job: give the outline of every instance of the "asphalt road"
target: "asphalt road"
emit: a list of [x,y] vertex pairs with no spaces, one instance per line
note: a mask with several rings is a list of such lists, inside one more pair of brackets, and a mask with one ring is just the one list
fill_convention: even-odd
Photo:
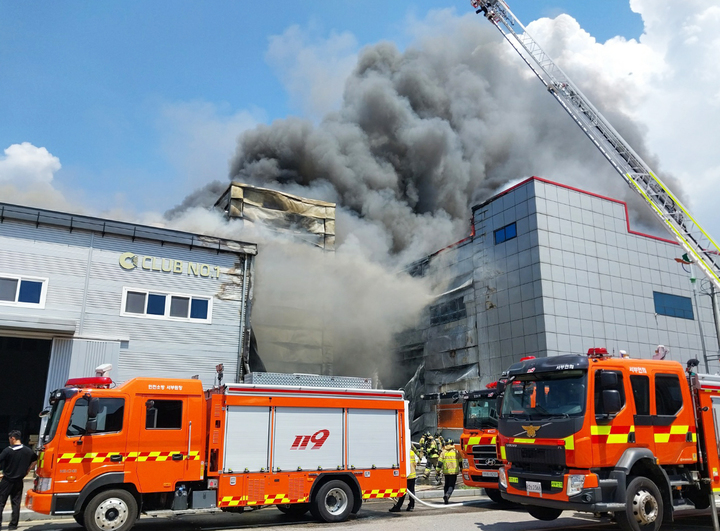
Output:
[[[550,529],[569,530],[608,531],[619,529],[611,521],[599,522],[588,515],[566,512],[557,520],[550,522],[542,522],[534,519],[521,509],[505,508],[481,496],[471,501],[463,500],[463,505],[456,508],[431,508],[418,504],[414,512],[390,513],[391,501],[377,501],[365,503],[358,514],[346,522],[338,524],[326,524],[313,521],[309,514],[299,519],[290,519],[271,506],[241,514],[192,515],[169,517],[143,517],[136,524],[135,531],[226,531],[250,529],[284,530],[291,526],[295,531],[318,528],[327,531],[343,530],[348,531],[371,530],[414,531],[418,529],[429,530],[529,531]],[[709,512],[689,514],[661,527],[663,531],[712,531],[712,524]],[[33,521],[21,522],[19,529],[37,531],[68,531],[81,529],[73,520],[64,519],[52,521]],[[437,500],[425,500],[435,504]]]

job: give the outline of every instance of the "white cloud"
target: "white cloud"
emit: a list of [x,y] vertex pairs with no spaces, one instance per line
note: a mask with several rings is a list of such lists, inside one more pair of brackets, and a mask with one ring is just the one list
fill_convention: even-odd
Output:
[[[540,19],[529,24],[528,31],[595,103],[597,94],[601,94],[603,101],[614,101],[614,109],[600,109],[606,112],[621,111],[627,114],[646,131],[647,150],[657,156],[659,167],[653,167],[660,177],[671,175],[679,179],[688,198],[688,206],[695,219],[717,240],[720,236],[720,228],[714,191],[720,189],[720,151],[716,147],[720,117],[720,64],[717,60],[717,50],[720,45],[720,5],[702,0],[630,0],[631,9],[641,15],[644,23],[644,32],[638,41],[616,37],[600,44],[567,15],[561,15],[553,19]],[[515,53],[507,45],[506,54]]]
[[54,184],[55,173],[62,168],[59,158],[53,155],[44,147],[37,147],[27,141],[20,144],[13,144],[4,150],[4,156],[0,158],[0,198],[3,202],[27,205],[50,209],[82,211],[82,207],[70,204]]
[[228,161],[233,155],[239,135],[244,131],[254,127],[266,119],[264,112],[257,110],[245,110],[232,112],[225,106],[203,101],[167,103],[161,107],[157,124],[161,135],[161,149],[178,174],[191,188],[216,179],[224,180],[228,174]]
[[313,28],[305,29],[293,24],[280,35],[270,36],[266,60],[275,70],[288,92],[292,105],[298,107],[307,117],[322,118],[327,112],[337,109],[341,102],[345,81],[356,64],[358,44],[354,36],[347,32],[339,33],[331,32],[327,38],[321,38]]
[[43,147],[37,147],[28,142],[24,142],[20,144],[13,144],[4,150],[5,156],[0,159],[0,182],[14,185],[20,189],[27,189],[39,183],[48,183],[52,182],[54,175],[61,167],[60,160],[51,154]]

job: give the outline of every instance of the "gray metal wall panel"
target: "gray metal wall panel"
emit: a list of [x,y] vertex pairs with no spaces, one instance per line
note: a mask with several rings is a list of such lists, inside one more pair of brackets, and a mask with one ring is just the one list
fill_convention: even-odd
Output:
[[[124,340],[123,349],[114,348],[118,357],[112,376],[118,383],[136,376],[189,376],[199,373],[204,381],[213,382],[216,363],[224,363],[228,374],[235,374],[240,343],[240,318],[244,302],[242,298],[242,267],[247,255],[227,251],[177,245],[113,235],[94,234],[87,295],[85,285],[91,238],[88,232],[7,220],[0,227],[0,272],[29,275],[48,278],[46,309],[0,306],[0,327],[4,315],[30,319],[34,316],[82,321],[83,329],[77,331],[83,339]],[[123,287],[213,297],[212,324],[129,317],[120,315]],[[220,279],[136,269],[129,271],[119,267],[119,257],[122,252],[207,264],[221,268]],[[84,362],[76,368],[80,376],[92,370],[105,355],[85,345]],[[58,365],[51,369],[51,377],[64,384],[70,367]],[[82,313],[84,299],[87,305]]]
[[48,402],[49,394],[54,390],[64,386],[69,373],[72,355],[72,340],[55,338],[52,345],[51,352],[48,375],[46,383],[45,406]]
[[[95,368],[103,364],[112,364],[114,368],[118,366],[120,345],[120,341],[100,341],[77,339],[72,340],[72,358],[68,374],[70,378],[95,376]],[[115,371],[111,376],[117,374]]]

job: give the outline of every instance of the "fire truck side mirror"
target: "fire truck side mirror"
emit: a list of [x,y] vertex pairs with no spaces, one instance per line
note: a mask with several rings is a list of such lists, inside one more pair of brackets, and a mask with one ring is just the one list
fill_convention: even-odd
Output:
[[620,394],[619,390],[613,389],[604,389],[602,393],[603,410],[605,414],[610,415],[616,414],[621,410],[622,406]]
[[498,381],[497,383],[496,390],[498,394],[502,394],[504,392],[505,388],[505,382],[501,381]]
[[87,435],[96,431],[97,431],[97,417],[99,413],[100,409],[99,398],[95,397],[89,398],[88,411],[88,416],[85,429]]

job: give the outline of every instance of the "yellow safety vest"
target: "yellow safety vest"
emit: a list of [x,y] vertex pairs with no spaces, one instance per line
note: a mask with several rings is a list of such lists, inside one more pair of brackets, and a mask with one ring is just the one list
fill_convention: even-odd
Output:
[[412,449],[410,451],[410,471],[407,477],[407,479],[415,479],[416,477],[416,465],[417,461],[416,459],[416,455]]
[[458,463],[457,458],[457,451],[453,448],[451,449],[445,449],[440,456],[440,460],[442,464],[442,468],[443,474],[448,475],[457,475],[459,471]]

